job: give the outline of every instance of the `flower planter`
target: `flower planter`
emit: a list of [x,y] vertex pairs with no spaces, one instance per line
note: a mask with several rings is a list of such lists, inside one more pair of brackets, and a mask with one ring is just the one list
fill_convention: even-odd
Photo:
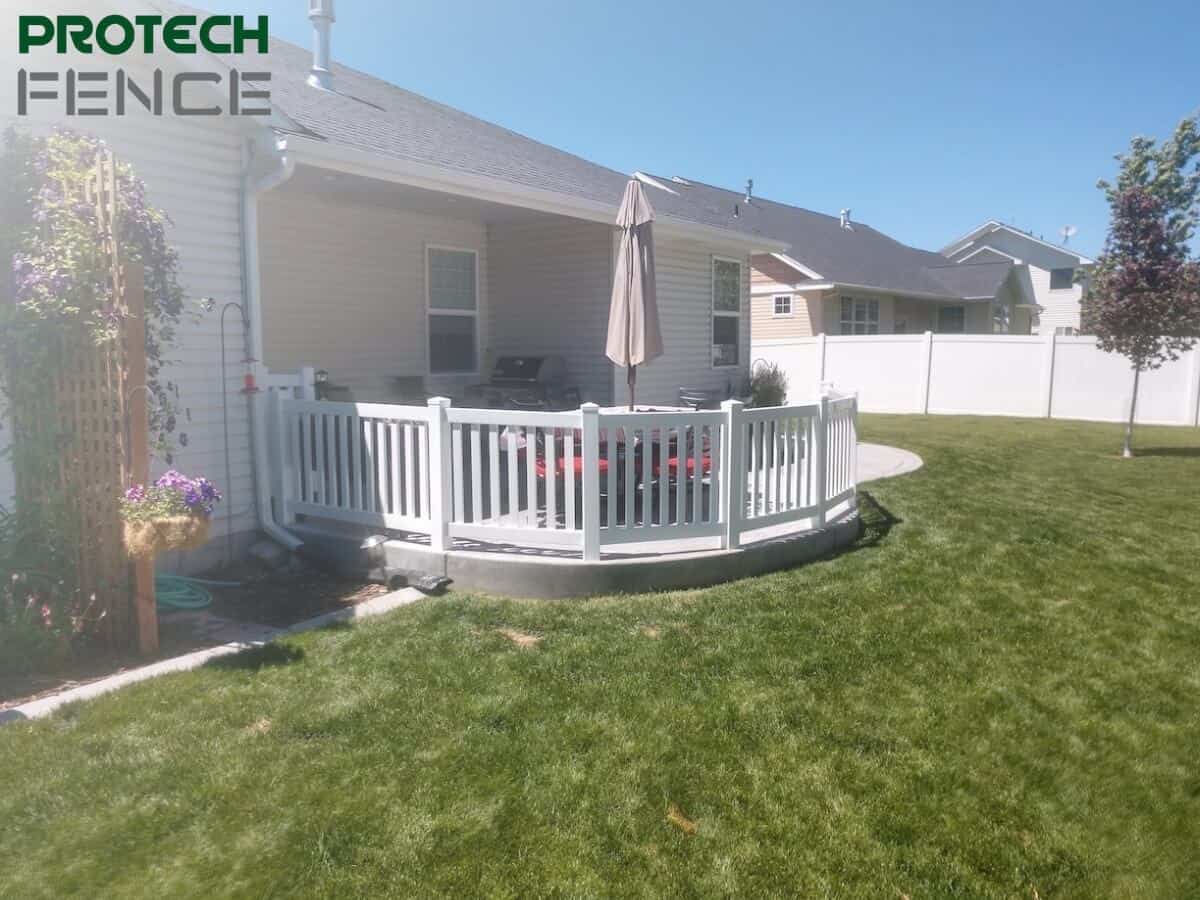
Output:
[[179,515],[134,521],[125,521],[124,526],[124,544],[130,556],[136,558],[147,558],[166,551],[195,549],[204,545],[209,539],[211,520],[208,516]]

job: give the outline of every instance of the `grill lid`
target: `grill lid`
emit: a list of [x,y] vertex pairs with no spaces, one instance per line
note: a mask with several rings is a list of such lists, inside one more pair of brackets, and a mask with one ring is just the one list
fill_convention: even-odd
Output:
[[560,383],[565,381],[566,373],[565,359],[558,355],[539,356],[525,355],[523,356],[502,356],[497,359],[491,375],[491,384],[535,384]]

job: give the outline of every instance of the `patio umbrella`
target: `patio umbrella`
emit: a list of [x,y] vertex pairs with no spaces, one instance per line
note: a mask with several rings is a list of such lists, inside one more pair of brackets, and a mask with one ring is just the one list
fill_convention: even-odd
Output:
[[652,226],[654,211],[640,181],[631,178],[626,187],[616,221],[622,232],[615,270],[605,355],[616,364],[628,368],[629,410],[634,408],[637,367],[661,355],[663,348],[657,306]]

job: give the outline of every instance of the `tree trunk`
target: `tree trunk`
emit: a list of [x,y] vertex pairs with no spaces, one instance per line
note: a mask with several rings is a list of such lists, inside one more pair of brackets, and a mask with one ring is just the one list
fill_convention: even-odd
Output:
[[1135,366],[1134,373],[1133,391],[1130,406],[1129,417],[1126,428],[1122,456],[1125,458],[1133,458],[1132,445],[1132,440],[1136,408],[1140,374],[1140,368]]

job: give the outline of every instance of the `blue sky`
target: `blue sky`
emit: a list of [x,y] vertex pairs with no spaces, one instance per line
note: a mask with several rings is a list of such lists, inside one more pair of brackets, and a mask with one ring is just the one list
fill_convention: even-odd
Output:
[[[1113,157],[1136,134],[1166,137],[1181,118],[1200,109],[1200,2],[1121,2],[962,3],[838,2],[574,2],[559,0],[454,4],[432,0],[374,3],[339,0],[332,44],[335,59],[519,132],[617,169],[677,174],[737,189],[753,176],[757,194],[826,212],[852,207],[854,216],[910,244],[935,249],[987,218],[1000,218],[1054,241],[1064,223],[1079,227],[1073,243],[1087,254],[1100,250],[1107,210],[1094,182],[1114,171]],[[307,46],[310,33],[304,0],[266,0],[228,5],[199,0],[209,8],[270,14],[275,34]]]

